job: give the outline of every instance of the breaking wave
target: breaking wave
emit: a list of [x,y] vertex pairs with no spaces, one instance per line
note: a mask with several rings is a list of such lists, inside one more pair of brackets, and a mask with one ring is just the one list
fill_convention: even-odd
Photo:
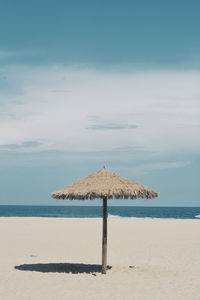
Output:
[[122,218],[122,216],[118,215],[108,214],[108,217],[111,218]]

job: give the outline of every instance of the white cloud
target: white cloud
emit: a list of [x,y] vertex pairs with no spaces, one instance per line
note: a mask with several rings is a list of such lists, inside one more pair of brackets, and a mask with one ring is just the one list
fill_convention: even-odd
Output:
[[[200,151],[200,140],[198,136],[200,124],[200,71],[169,71],[115,72],[75,67],[52,66],[40,67],[5,66],[1,69],[0,84],[2,88],[0,94],[0,145],[21,144],[31,141],[38,142],[38,147],[17,147],[18,151],[30,151],[54,149],[72,151],[94,151],[109,150],[122,147],[128,148],[139,147],[159,152],[188,151],[196,152]],[[115,130],[90,130],[86,128],[99,126],[99,119],[102,127],[111,124],[116,125]],[[135,125],[138,127],[130,131],[129,125]],[[117,130],[117,123],[121,126],[124,130]],[[95,116],[97,121],[93,118],[91,125],[91,116]],[[106,120],[104,125],[102,121]]]
[[130,171],[132,175],[139,176],[149,173],[149,172],[163,169],[167,169],[182,168],[188,166],[190,163],[190,161],[177,161],[173,162],[161,162],[155,163],[157,162],[151,163],[143,164],[136,166]]

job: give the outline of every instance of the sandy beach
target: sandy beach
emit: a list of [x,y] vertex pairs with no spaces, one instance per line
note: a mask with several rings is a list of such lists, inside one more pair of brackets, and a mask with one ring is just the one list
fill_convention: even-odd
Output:
[[111,267],[104,276],[99,271],[101,260],[101,248],[102,220],[98,218],[94,219],[44,218],[2,218],[0,220],[0,233],[1,239],[0,254],[0,299],[7,300],[14,300],[83,299],[114,299],[147,300],[200,299],[200,241],[199,237],[200,227],[200,220],[150,219],[122,218],[108,218],[108,265]]

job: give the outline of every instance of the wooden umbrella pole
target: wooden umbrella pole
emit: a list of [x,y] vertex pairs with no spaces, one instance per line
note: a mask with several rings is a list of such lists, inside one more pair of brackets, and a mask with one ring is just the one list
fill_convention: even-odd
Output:
[[106,274],[107,266],[107,197],[104,197],[103,200],[103,230],[102,247],[102,274]]

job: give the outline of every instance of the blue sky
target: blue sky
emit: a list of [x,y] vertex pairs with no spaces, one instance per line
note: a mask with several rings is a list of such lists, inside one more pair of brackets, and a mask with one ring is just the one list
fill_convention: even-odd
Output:
[[[199,1],[103,1],[42,1],[32,0],[6,1],[2,0],[0,12],[0,191],[0,204],[67,204],[67,202],[56,202],[48,196],[51,192],[95,171],[105,165],[113,171],[131,179],[144,183],[160,192],[160,198],[149,201],[144,200],[126,201],[126,205],[199,206],[198,191],[198,176],[200,164],[200,147],[199,131],[200,123],[200,36]],[[122,205],[123,201],[111,201],[111,205],[118,204]]]

